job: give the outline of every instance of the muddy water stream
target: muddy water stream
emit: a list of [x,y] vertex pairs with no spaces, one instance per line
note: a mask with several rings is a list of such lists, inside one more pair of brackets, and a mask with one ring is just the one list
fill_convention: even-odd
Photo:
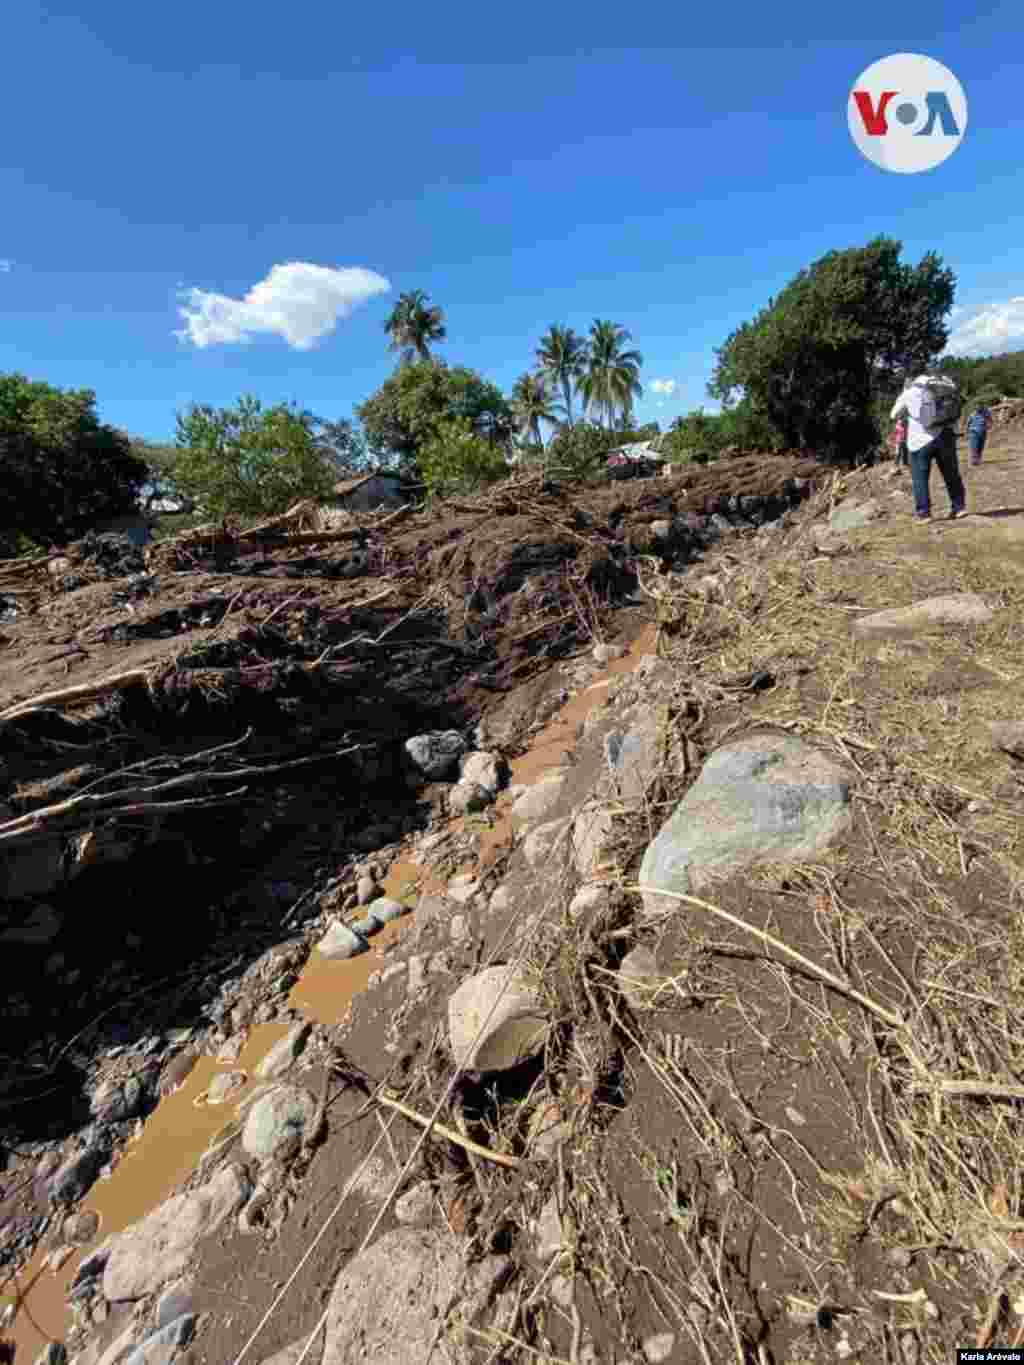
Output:
[[[93,1242],[69,1258],[55,1273],[45,1265],[52,1248],[40,1249],[16,1282],[21,1306],[8,1335],[15,1345],[17,1365],[30,1365],[49,1340],[63,1340],[72,1322],[65,1297],[81,1260],[108,1237],[130,1225],[164,1202],[195,1168],[204,1152],[220,1138],[258,1084],[254,1075],[259,1062],[290,1026],[274,1023],[254,1028],[237,1060],[226,1064],[202,1055],[182,1086],[159,1103],[140,1135],[125,1150],[110,1178],[96,1184],[80,1208],[97,1212],[101,1224]],[[366,989],[371,975],[383,967],[410,920],[389,923],[371,941],[370,950],[349,961],[329,961],[314,948],[289,998],[289,1004],[311,1019],[328,1026],[345,1021],[355,997]],[[530,786],[558,767],[574,745],[576,729],[604,699],[612,679],[635,670],[642,656],[654,649],[654,627],[648,627],[638,637],[625,655],[611,662],[535,736],[526,752],[512,761],[510,785]],[[393,862],[381,887],[385,895],[409,902],[421,893],[443,891],[447,880],[403,858]],[[484,871],[514,836],[514,822],[507,795],[495,806],[493,824],[482,832],[476,871]],[[214,1106],[201,1101],[214,1076],[227,1072],[245,1072],[246,1085],[232,1093],[229,1102]],[[452,821],[450,828],[456,831],[463,822]]]

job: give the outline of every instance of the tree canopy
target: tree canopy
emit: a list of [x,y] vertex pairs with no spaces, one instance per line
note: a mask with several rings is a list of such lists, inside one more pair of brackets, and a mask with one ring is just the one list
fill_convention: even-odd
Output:
[[63,390],[16,374],[0,375],[0,537],[3,553],[14,553],[26,540],[40,545],[67,544],[101,520],[133,512],[149,470],[133,451],[129,437],[98,420],[93,390]]
[[357,410],[371,453],[383,462],[415,463],[420,450],[433,435],[438,423],[459,418],[468,420],[475,433],[493,444],[506,447],[516,425],[510,405],[497,387],[468,367],[449,367],[442,362],[420,362],[401,367]]
[[587,414],[593,411],[604,417],[606,426],[611,429],[617,416],[630,417],[635,399],[643,395],[638,376],[644,360],[638,351],[624,347],[631,338],[630,332],[622,326],[607,320],[595,319],[591,328],[586,357],[586,368],[579,385]]
[[953,304],[955,277],[935,253],[927,253],[916,267],[900,263],[901,242],[879,236],[863,247],[830,252],[795,277],[754,319],[738,328],[716,352],[717,360],[708,393],[729,407],[740,394],[747,399],[751,412],[765,419],[784,445],[816,448],[827,454],[852,456],[870,447],[879,439],[872,408],[879,394],[896,393],[907,376],[929,367],[949,340],[945,320]]
[[565,422],[571,427],[574,421],[573,406],[573,396],[586,372],[587,356],[587,342],[571,328],[558,324],[552,324],[542,338],[535,352],[538,371],[548,382],[551,387],[560,394]]
[[328,498],[339,476],[338,464],[317,428],[325,425],[308,413],[283,404],[265,410],[257,398],[244,395],[234,408],[217,409],[197,404],[177,417],[178,457],[174,466],[174,485],[214,517],[228,516],[251,517],[277,514],[299,499],[313,498],[319,501]]
[[431,357],[430,345],[446,339],[447,335],[441,307],[429,306],[429,297],[423,290],[417,289],[401,294],[383,326],[389,337],[389,348],[400,355],[399,364],[404,365],[419,361],[429,361]]

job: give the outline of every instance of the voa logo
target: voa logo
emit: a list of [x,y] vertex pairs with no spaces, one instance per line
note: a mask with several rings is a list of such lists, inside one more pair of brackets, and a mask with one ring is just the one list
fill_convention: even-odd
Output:
[[865,70],[853,85],[848,102],[848,125],[854,143],[865,157],[885,170],[903,174],[929,170],[947,159],[961,143],[967,126],[967,98],[957,78],[941,63],[923,55],[902,53],[883,58]]

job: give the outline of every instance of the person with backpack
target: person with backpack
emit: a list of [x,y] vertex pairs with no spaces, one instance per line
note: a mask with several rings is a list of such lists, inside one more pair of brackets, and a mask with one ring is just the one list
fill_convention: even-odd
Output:
[[916,520],[922,522],[931,521],[930,477],[933,460],[937,464],[950,499],[950,519],[966,517],[966,493],[958,465],[955,428],[962,409],[962,399],[954,383],[943,375],[925,375],[917,376],[904,390],[890,411],[893,421],[905,414],[907,421],[907,438]]
[[983,451],[985,446],[988,432],[992,424],[992,412],[987,406],[980,404],[972,414],[967,423],[967,430],[969,450],[969,461],[972,468],[981,465]]

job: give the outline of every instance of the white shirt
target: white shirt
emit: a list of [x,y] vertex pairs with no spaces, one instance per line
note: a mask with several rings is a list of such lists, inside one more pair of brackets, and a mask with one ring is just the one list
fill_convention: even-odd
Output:
[[915,380],[907,387],[896,401],[891,411],[891,417],[894,421],[902,412],[906,412],[908,420],[907,442],[908,450],[917,451],[933,440],[938,433],[929,429],[929,424],[935,421],[935,404],[928,390],[920,385],[920,380]]

